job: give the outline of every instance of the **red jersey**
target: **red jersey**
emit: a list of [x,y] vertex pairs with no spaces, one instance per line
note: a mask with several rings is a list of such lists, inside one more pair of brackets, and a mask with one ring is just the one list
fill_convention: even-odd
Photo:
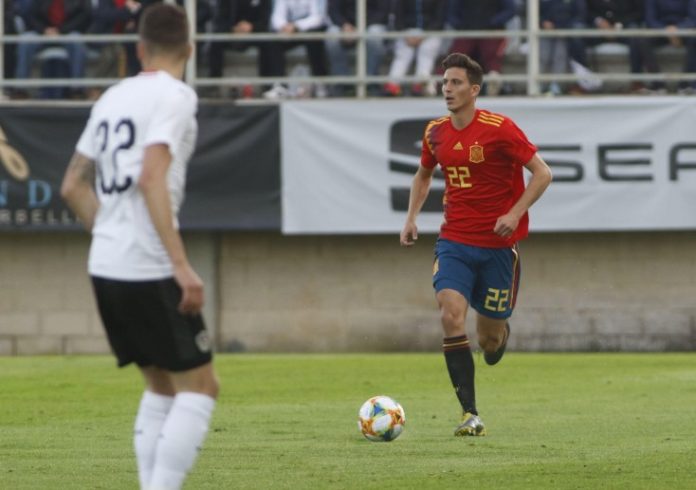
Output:
[[523,166],[531,160],[537,150],[513,121],[504,116],[477,109],[471,123],[460,131],[453,127],[449,116],[430,121],[425,130],[422,146],[421,165],[432,170],[439,162],[444,174],[446,187],[443,203],[445,220],[441,228],[440,237],[469,245],[491,248],[503,248],[511,246],[528,235],[528,216],[526,212],[520,220],[518,227],[510,237],[506,238],[496,235],[493,230],[498,218],[508,212],[524,192]]

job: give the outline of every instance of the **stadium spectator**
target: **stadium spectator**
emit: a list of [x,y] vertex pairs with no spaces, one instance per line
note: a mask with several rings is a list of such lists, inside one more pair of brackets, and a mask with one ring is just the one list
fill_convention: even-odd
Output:
[[[14,4],[14,0],[6,0],[3,6],[3,32],[7,35],[12,35],[17,33],[16,22],[17,11]],[[16,50],[14,45],[9,43],[4,43],[2,48],[3,50],[3,72],[8,79],[14,76],[16,64],[15,59]],[[0,99],[5,98],[5,91],[0,89]]]
[[[22,35],[29,37],[43,36],[43,40],[39,43],[35,42],[19,43],[17,47],[17,56],[16,79],[26,79],[31,75],[32,65],[35,55],[43,48],[57,45],[63,47],[68,54],[69,76],[76,79],[84,77],[86,57],[86,48],[83,42],[59,42],[58,36],[68,34],[81,34],[86,32],[90,25],[91,13],[91,5],[90,0],[35,0],[26,19],[27,23],[27,31]],[[45,90],[44,94],[50,96],[62,96],[61,90]],[[44,74],[49,77],[61,75],[49,70]]]
[[[646,0],[646,27],[657,29],[666,29],[675,33],[682,29],[692,29],[696,27],[696,0]],[[675,47],[685,47],[686,55],[683,71],[692,74],[696,73],[696,38],[675,36],[650,39],[648,54],[646,58],[645,66],[648,72],[657,73],[660,69],[655,51],[657,47],[669,44]],[[679,83],[679,93],[690,94],[696,92],[696,80],[684,81]],[[659,91],[664,89],[664,83],[656,82],[650,88]]]
[[[440,51],[442,41],[440,37],[422,35],[424,31],[439,31],[444,29],[445,8],[446,4],[441,0],[397,0],[395,14],[395,27],[404,33],[404,37],[398,38],[394,44],[394,55],[389,71],[390,81],[383,87],[386,95],[397,96],[402,94],[402,87],[398,80],[406,75],[415,57],[415,75],[424,78],[432,76],[434,66]],[[437,91],[435,82],[430,81],[416,82],[411,87],[411,95],[436,95]]]
[[[26,32],[27,28],[27,19],[30,13],[32,6],[32,0],[8,0],[3,4],[4,22],[5,34],[20,34]],[[5,43],[3,46],[4,62],[3,60],[4,72],[4,76],[9,79],[15,78],[17,66],[17,55],[18,45],[14,43]],[[14,99],[25,99],[29,97],[28,91],[20,87],[15,87],[6,90],[5,93]]]
[[[585,0],[540,0],[540,26],[542,30],[567,29],[576,28],[584,25],[584,20],[586,16],[586,9]],[[540,67],[542,73],[567,73],[570,69],[570,60],[569,51],[574,51],[568,44],[577,43],[577,38],[549,37],[542,37],[539,44],[540,54]],[[562,93],[561,85],[555,81],[548,84],[545,90],[552,95],[558,95]]]
[[[323,40],[291,40],[294,34],[301,33],[324,32],[327,27],[327,14],[325,0],[275,0],[271,17],[271,29],[288,37],[290,39],[270,43],[268,60],[270,69],[269,75],[276,77],[286,76],[286,65],[285,52],[296,46],[303,46],[308,58],[313,76],[327,76],[329,72]],[[284,84],[274,84],[273,88],[264,93],[264,97],[270,99],[276,99],[294,95],[298,96],[306,94],[292,94]],[[316,84],[314,96],[324,97],[328,94],[324,84]]]
[[[448,21],[451,27],[456,30],[501,30],[506,28],[506,23],[516,15],[516,6],[514,0],[455,0],[449,3]],[[503,38],[458,38],[453,41],[448,52],[459,52],[468,54],[480,64],[486,73],[487,84],[484,88],[486,95],[498,95],[502,87],[500,79],[507,40]]]
[[[267,32],[269,27],[272,0],[219,0],[213,21],[215,32],[231,34],[247,34]],[[209,76],[215,78],[219,78],[223,75],[224,59],[224,52],[227,48],[239,51],[244,51],[251,47],[258,48],[257,59],[258,72],[260,76],[268,76],[272,71],[269,60],[268,42],[238,41],[230,42],[211,42],[209,56]],[[253,94],[253,87],[244,87],[243,94],[249,96]]]
[[[134,32],[136,19],[142,5],[138,0],[92,0],[92,22],[89,30],[89,34],[119,34],[127,32]],[[89,46],[98,53],[97,63],[93,71],[93,77],[121,77],[125,75],[125,61],[121,68],[122,62],[126,60],[123,46],[118,43],[94,43]],[[88,98],[93,99],[99,96],[102,90],[92,88],[88,93]]]
[[195,92],[181,81],[191,51],[186,13],[176,5],[160,4],[148,8],[141,19],[138,54],[146,72],[125,80],[110,88],[95,104],[64,177],[60,193],[93,236],[88,267],[100,315],[119,366],[135,363],[144,377],[145,387],[135,421],[134,446],[141,489],[181,489],[206,436],[219,389],[212,363],[211,347],[201,314],[203,302],[203,282],[190,265],[177,225],[176,215],[184,196],[187,162],[195,148],[197,99]]
[[[356,0],[329,0],[328,7],[328,12],[331,23],[328,29],[328,33],[353,33],[356,29]],[[350,75],[354,71],[349,68],[348,53],[355,45],[355,41],[344,39],[326,39],[326,48],[330,64],[331,75],[340,76]],[[370,34],[380,34],[387,31],[392,13],[392,0],[374,0],[366,3],[366,32]],[[375,37],[366,40],[366,74],[372,76],[379,75],[381,66],[385,55],[385,40]],[[349,86],[340,84],[334,87],[332,91],[333,95],[340,96],[344,95]],[[370,85],[367,90],[373,94],[377,93],[374,85]]]
[[[427,198],[435,169],[438,164],[445,175],[445,217],[436,246],[433,281],[440,310],[444,337],[443,348],[447,369],[463,412],[462,422],[455,430],[455,436],[485,436],[485,427],[478,414],[475,397],[474,361],[468,339],[465,321],[469,305],[476,310],[478,341],[488,365],[498,364],[504,354],[510,333],[509,319],[514,309],[519,278],[519,260],[517,242],[528,235],[528,210],[551,182],[551,172],[522,131],[508,117],[475,108],[483,80],[483,68],[464,53],[452,53],[444,60],[443,93],[450,116],[433,120],[427,124],[422,141],[421,163],[412,182],[407,218],[400,235],[401,246],[413,246],[418,237],[416,219]],[[523,167],[531,172],[531,178],[525,189]]]
[[[599,37],[583,37],[585,47],[594,47],[606,43],[619,43],[627,45],[629,49],[629,56],[630,72],[634,74],[641,73],[648,54],[648,42],[646,38],[634,37],[617,37],[612,34],[623,29],[631,29],[644,27],[644,0],[586,0],[587,8],[587,16],[586,21],[588,26],[605,32],[607,36]],[[579,63],[586,67],[590,66],[586,57],[585,49],[577,53]],[[631,85],[631,92],[644,92],[644,84],[634,81]]]

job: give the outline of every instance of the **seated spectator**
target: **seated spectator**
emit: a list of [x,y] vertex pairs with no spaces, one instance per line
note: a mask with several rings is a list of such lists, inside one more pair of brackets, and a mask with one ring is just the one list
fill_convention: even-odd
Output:
[[[449,15],[449,22],[454,30],[500,30],[505,29],[506,23],[516,15],[516,6],[514,0],[458,0],[450,2]],[[484,89],[486,95],[494,96],[499,94],[502,86],[500,78],[507,39],[503,38],[492,38],[456,38],[449,48],[449,52],[461,52],[467,54],[478,62],[484,70],[486,83]]]
[[[214,30],[219,33],[244,34],[267,32],[269,26],[272,0],[219,0],[214,18]],[[213,41],[210,46],[209,59],[209,76],[213,78],[219,78],[223,75],[224,57],[224,52],[227,48],[242,51],[254,46],[258,48],[257,65],[259,76],[267,76],[273,71],[269,66],[268,53],[268,42],[237,41],[227,42],[217,42]],[[253,94],[253,87],[245,87],[243,92],[249,96]]]
[[[16,24],[15,20],[18,14],[13,0],[5,0],[3,7],[3,32],[7,35],[12,35],[17,33]],[[4,43],[2,48],[3,50],[3,72],[7,78],[14,76],[16,63],[15,62],[15,52],[14,45],[9,43]],[[0,101],[5,97],[4,90],[0,90]]]
[[[640,28],[644,26],[644,9],[643,0],[586,0],[587,6],[587,25],[605,32],[607,36],[601,37],[583,37],[585,47],[591,47],[606,43],[617,43],[626,44],[629,49],[630,72],[634,74],[641,73],[644,61],[648,53],[648,45],[647,38],[615,37],[613,33],[625,29]],[[589,66],[586,59],[585,49],[577,54],[579,63],[586,67]],[[631,90],[637,92],[644,89],[643,84],[634,81],[631,85]]]
[[[586,9],[585,0],[540,0],[540,26],[542,30],[566,29],[577,28],[582,24],[586,16]],[[540,53],[540,68],[542,73],[567,73],[570,69],[570,62],[568,44],[575,40],[562,37],[542,37],[539,45]],[[544,91],[553,95],[558,95],[562,93],[560,84],[555,81],[545,85]]]
[[[88,32],[92,34],[118,34],[128,32],[134,32],[136,18],[141,9],[142,5],[138,0],[92,0],[92,22]],[[123,78],[125,74],[125,66],[121,70],[120,65],[125,56],[123,46],[117,43],[92,43],[89,48],[97,51],[99,55],[93,75],[97,78]],[[103,89],[89,89],[87,98],[96,99]]]
[[[440,50],[442,38],[433,36],[424,36],[423,31],[441,31],[444,27],[445,3],[441,0],[399,0],[396,5],[395,18],[396,28],[404,32],[406,36],[397,39],[394,44],[394,55],[389,72],[390,81],[384,87],[386,95],[399,96],[403,90],[398,79],[405,77],[415,57],[415,75],[422,77],[430,77],[433,73],[433,69]],[[412,95],[436,95],[437,91],[435,83],[431,81],[414,83],[411,88]]]
[[[332,22],[328,29],[329,33],[353,33],[356,29],[356,0],[329,0],[328,7],[329,20]],[[354,47],[356,42],[352,40],[342,39],[327,39],[325,44],[330,64],[331,74],[337,76],[346,76],[355,72],[349,69],[348,56],[348,51]],[[366,32],[372,34],[380,34],[387,31],[392,4],[392,0],[372,0],[366,4]],[[385,40],[377,37],[366,39],[366,74],[372,76],[379,75],[385,52]],[[337,96],[345,95],[347,85],[338,85],[333,88],[332,93]],[[377,89],[371,85],[368,90],[374,94]]]
[[26,43],[19,43],[17,47],[17,57],[16,78],[21,79],[29,78],[34,58],[38,51],[49,46],[62,46],[68,54],[69,74],[70,78],[83,78],[86,58],[86,49],[84,43],[74,42],[61,42],[57,39],[59,35],[85,33],[89,27],[91,14],[91,5],[90,0],[34,0],[31,10],[26,19],[27,23],[27,31],[22,35],[29,36],[43,36],[43,41],[39,43],[32,42]]
[[[324,0],[275,0],[271,18],[271,30],[290,37],[297,33],[322,32],[327,29],[326,14],[326,6]],[[328,76],[328,67],[323,40],[294,40],[290,39],[269,43],[268,59],[270,71],[269,75],[276,77],[286,76],[286,65],[285,52],[294,47],[300,45],[305,48],[313,76]],[[281,84],[275,84],[272,89],[264,93],[264,98],[275,99],[285,97],[289,95],[304,95],[302,94],[290,94],[288,88]],[[325,97],[327,92],[323,83],[315,86],[315,95],[319,97]]]
[[[665,29],[675,33],[682,29],[692,29],[696,27],[696,0],[646,0],[645,20],[648,28]],[[668,44],[677,47],[685,46],[686,56],[683,71],[692,74],[696,73],[696,38],[692,37],[671,36],[659,38],[649,38],[649,49],[645,64],[648,72],[655,73],[661,71],[655,53],[655,48]],[[696,80],[679,82],[679,89],[680,93],[690,94],[696,92]],[[655,81],[650,88],[659,91],[664,90],[664,83]]]

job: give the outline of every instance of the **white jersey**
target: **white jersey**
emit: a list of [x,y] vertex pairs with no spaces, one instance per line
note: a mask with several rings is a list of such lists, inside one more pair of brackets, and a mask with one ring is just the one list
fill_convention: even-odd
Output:
[[190,87],[163,71],[145,72],[124,80],[107,90],[93,106],[90,117],[77,145],[77,151],[95,162],[97,174],[96,190],[100,205],[94,223],[88,267],[90,275],[119,280],[155,280],[173,276],[173,268],[169,257],[151,220],[143,195],[138,186],[146,146],[156,144],[167,144],[173,157],[168,174],[168,184],[176,228],[178,224],[176,217],[184,196],[187,163],[194,150],[197,133],[196,113],[198,97]]

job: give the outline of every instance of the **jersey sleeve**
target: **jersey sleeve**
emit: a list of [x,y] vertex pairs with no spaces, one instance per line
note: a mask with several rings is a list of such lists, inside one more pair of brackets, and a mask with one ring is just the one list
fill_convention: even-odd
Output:
[[531,143],[519,127],[511,120],[507,119],[505,125],[503,126],[506,133],[505,138],[506,143],[505,148],[508,157],[517,165],[523,166],[528,163],[537,151],[537,147]]
[[90,116],[80,137],[76,145],[75,150],[91,160],[95,160],[98,153],[97,148],[97,144],[95,124],[95,106],[93,106]]
[[431,169],[435,167],[438,163],[436,158],[434,154],[434,150],[432,146],[431,130],[433,126],[431,121],[426,127],[422,140],[421,165],[424,167]]
[[161,96],[155,108],[153,116],[148,126],[143,143],[145,147],[156,144],[166,144],[172,153],[177,149],[192,118],[195,118],[197,106],[197,98],[194,92],[186,86],[182,85],[171,89]]

